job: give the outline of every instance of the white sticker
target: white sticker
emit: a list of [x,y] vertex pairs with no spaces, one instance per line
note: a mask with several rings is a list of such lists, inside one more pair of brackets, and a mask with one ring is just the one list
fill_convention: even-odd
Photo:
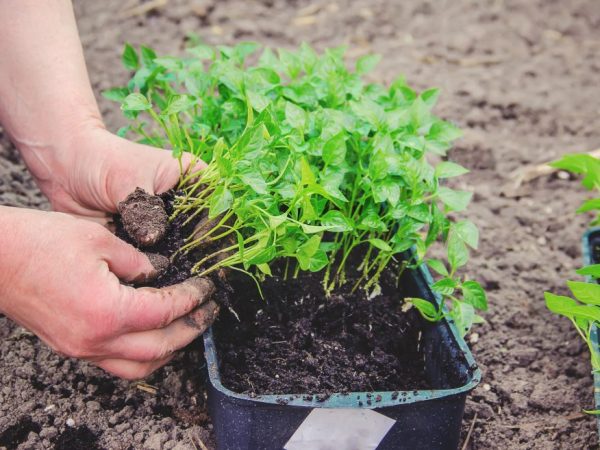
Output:
[[396,421],[370,409],[338,409],[316,408],[309,414],[289,440],[285,446],[285,450],[375,450]]

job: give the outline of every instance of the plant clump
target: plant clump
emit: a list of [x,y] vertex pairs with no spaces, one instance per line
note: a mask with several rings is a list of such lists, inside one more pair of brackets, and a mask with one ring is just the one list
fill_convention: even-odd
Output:
[[[590,281],[567,281],[567,285],[573,297],[564,296],[546,292],[545,297],[547,307],[554,313],[569,318],[587,345],[591,354],[591,360],[593,372],[600,372],[600,355],[592,339],[592,334],[600,322],[600,285],[598,281],[600,277],[600,264],[592,264],[577,270],[577,274],[587,277]],[[559,160],[551,164],[551,166],[583,176],[582,184],[586,189],[600,192],[600,159],[587,154],[570,154],[564,156]],[[600,224],[600,198],[596,197],[585,201],[577,210],[578,213],[595,212],[597,217],[591,222],[592,226]],[[599,415],[600,411],[593,411]]]
[[[478,283],[458,274],[469,258],[469,248],[478,248],[478,230],[471,221],[452,219],[453,214],[465,210],[473,193],[449,188],[443,181],[467,173],[464,167],[443,159],[461,130],[431,113],[438,97],[437,88],[417,93],[400,77],[388,87],[366,81],[364,75],[374,68],[380,57],[373,55],[362,56],[350,70],[344,59],[344,48],[329,49],[320,55],[304,43],[297,51],[262,49],[255,43],[213,47],[197,42],[188,49],[189,57],[158,57],[153,50],[142,46],[139,53],[127,44],[123,56],[124,66],[135,73],[126,87],[110,89],[103,95],[121,103],[121,108],[132,123],[118,133],[136,135],[141,142],[160,148],[171,148],[176,158],[187,152],[208,163],[207,167],[195,173],[183,173],[172,218],[185,213],[187,221],[199,220],[199,224],[180,251],[185,252],[210,244],[213,251],[197,261],[192,272],[205,276],[221,269],[243,271],[258,280],[271,274],[275,263],[282,267],[282,277],[297,277],[301,271],[322,272],[322,284],[328,293],[349,283],[347,261],[357,251],[362,261],[350,287],[376,294],[381,273],[393,266],[400,271],[426,263],[442,277],[432,287],[445,300],[450,312],[421,299],[409,299],[427,319],[434,321],[449,313],[463,333],[479,318],[475,309],[487,309],[486,295]],[[446,243],[446,259],[426,259],[429,248],[438,241]]]

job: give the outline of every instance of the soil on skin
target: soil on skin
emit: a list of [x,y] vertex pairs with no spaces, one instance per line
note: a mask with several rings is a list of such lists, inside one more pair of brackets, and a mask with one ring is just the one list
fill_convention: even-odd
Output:
[[263,300],[250,280],[239,278],[233,281],[232,307],[239,317],[240,321],[228,311],[223,313],[215,325],[215,340],[219,353],[221,374],[224,385],[234,391],[255,395],[266,394],[329,394],[341,392],[389,391],[427,389],[432,387],[425,374],[424,357],[420,344],[422,321],[415,311],[403,312],[397,288],[391,283],[383,283],[383,293],[369,301],[361,290],[351,295],[349,288],[326,299],[318,274],[285,280],[278,275],[268,279],[262,284]]
[[[161,54],[182,54],[186,34],[196,33],[209,43],[228,44],[252,39],[269,45],[291,47],[305,41],[319,48],[348,44],[352,58],[375,51],[384,57],[370,78],[388,83],[399,73],[420,90],[436,85],[442,89],[437,114],[458,124],[466,133],[449,156],[472,171],[452,184],[476,193],[467,214],[481,229],[481,242],[468,267],[468,276],[482,281],[489,293],[490,309],[485,322],[466,337],[484,374],[482,383],[468,398],[463,423],[463,440],[473,425],[466,449],[597,449],[596,418],[580,412],[594,407],[589,355],[569,320],[555,317],[545,309],[543,291],[567,294],[565,282],[582,265],[580,239],[591,216],[574,214],[577,205],[588,196],[575,178],[543,177],[525,185],[517,198],[500,195],[512,172],[523,166],[555,159],[564,153],[591,150],[600,147],[600,117],[598,113],[600,28],[600,11],[597,0],[455,0],[451,1],[385,0],[171,0],[163,6],[142,15],[122,12],[125,3],[118,0],[95,2],[75,0],[75,7],[89,72],[107,126],[114,131],[126,124],[117,105],[100,97],[101,90],[126,83],[128,75],[119,63],[123,42],[152,45]],[[214,446],[206,413],[200,366],[201,343],[196,343],[146,381],[159,389],[157,396],[141,391],[132,383],[115,379],[85,362],[61,358],[5,317],[0,320],[0,433],[29,418],[42,429],[29,431],[13,448],[27,449],[52,448],[55,437],[67,430],[66,420],[72,418],[77,426],[85,425],[96,435],[99,448],[193,449]],[[48,205],[5,137],[0,140],[0,204],[48,209]]]

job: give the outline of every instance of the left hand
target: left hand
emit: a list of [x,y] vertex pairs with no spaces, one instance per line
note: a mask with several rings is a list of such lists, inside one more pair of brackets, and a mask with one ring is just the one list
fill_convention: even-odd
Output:
[[[186,171],[193,160],[191,155],[186,153],[182,157],[181,168],[177,159],[172,156],[171,151],[156,148],[132,142],[114,135],[102,127],[93,127],[67,141],[68,149],[55,148],[55,152],[62,153],[64,157],[42,162],[45,170],[36,170],[35,165],[28,164],[40,188],[49,199],[54,210],[100,221],[117,211],[117,205],[139,186],[151,194],[160,194],[175,186],[179,179],[181,170]],[[202,168],[204,164],[198,160],[195,164],[194,171]]]

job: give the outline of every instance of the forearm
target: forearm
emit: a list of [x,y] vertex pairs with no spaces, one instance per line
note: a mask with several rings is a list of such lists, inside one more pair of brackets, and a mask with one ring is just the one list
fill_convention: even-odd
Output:
[[103,126],[94,96],[91,89],[70,0],[1,0],[0,5],[0,25],[3,35],[0,41],[0,122],[22,154],[28,166],[45,191],[50,189],[51,176],[55,182],[60,175],[54,168],[68,165],[68,160],[76,149],[69,142],[85,128]]

